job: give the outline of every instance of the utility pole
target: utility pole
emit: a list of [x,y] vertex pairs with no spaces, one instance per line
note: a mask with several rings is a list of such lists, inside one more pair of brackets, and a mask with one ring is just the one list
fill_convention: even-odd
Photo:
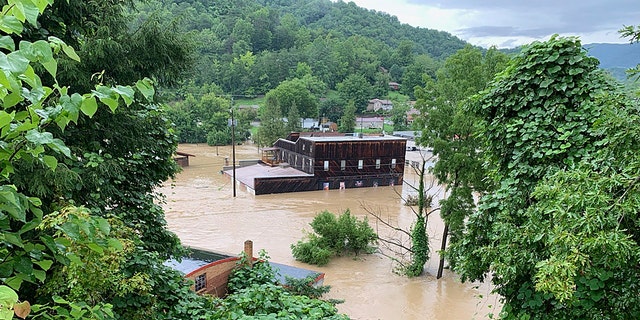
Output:
[[233,197],[236,197],[236,168],[235,147],[235,125],[234,114],[233,101],[233,97],[231,97],[231,123],[232,137],[231,135],[232,141],[232,158],[233,186]]

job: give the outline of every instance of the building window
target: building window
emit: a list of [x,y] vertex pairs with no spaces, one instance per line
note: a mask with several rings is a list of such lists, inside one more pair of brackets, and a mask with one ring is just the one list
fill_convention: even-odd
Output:
[[391,169],[395,169],[396,165],[396,159],[392,159],[391,162]]
[[201,290],[206,288],[206,273],[205,273],[198,275],[195,280],[195,291],[197,292]]
[[302,144],[302,151],[305,151],[305,146],[306,145]]
[[313,168],[313,164],[312,159],[309,159],[309,167],[311,171]]
[[346,160],[341,160],[341,171],[345,171],[346,169]]
[[358,169],[363,169],[363,160],[358,160]]
[[329,171],[329,161],[324,161],[324,171]]
[[376,159],[376,169],[380,169],[381,164],[381,160],[380,159]]

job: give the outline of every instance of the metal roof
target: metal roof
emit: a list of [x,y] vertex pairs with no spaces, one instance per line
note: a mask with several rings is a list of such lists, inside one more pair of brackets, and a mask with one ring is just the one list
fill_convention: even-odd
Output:
[[404,141],[408,140],[405,138],[390,136],[371,136],[363,135],[362,137],[356,136],[338,136],[312,137],[302,136],[298,139],[304,139],[317,142],[329,142],[334,141],[338,142],[351,141]]

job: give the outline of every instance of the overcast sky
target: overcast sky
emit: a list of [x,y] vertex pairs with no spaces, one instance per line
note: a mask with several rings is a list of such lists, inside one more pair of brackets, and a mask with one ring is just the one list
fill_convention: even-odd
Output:
[[359,7],[385,12],[398,17],[401,22],[414,26],[446,31],[475,45],[486,47],[494,45],[500,48],[509,48],[539,40],[546,40],[553,34],[579,36],[583,44],[594,43],[628,43],[628,39],[621,39],[617,31],[625,25],[640,25],[640,1],[636,0],[428,0],[342,0],[356,3]]

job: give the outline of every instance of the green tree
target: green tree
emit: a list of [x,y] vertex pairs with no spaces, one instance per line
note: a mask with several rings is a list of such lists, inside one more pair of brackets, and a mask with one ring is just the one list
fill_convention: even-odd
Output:
[[412,98],[415,98],[415,87],[417,86],[424,87],[426,83],[424,77],[426,76],[432,79],[436,79],[436,73],[438,69],[439,65],[434,59],[427,55],[420,55],[415,58],[413,63],[407,67],[402,76],[401,83],[402,85],[400,90],[403,94],[408,95]]
[[351,100],[346,106],[343,114],[340,119],[338,131],[340,132],[347,133],[354,132],[356,124],[356,118],[355,113],[356,109],[354,104]]
[[336,300],[325,301],[319,298],[331,288],[327,286],[314,287],[310,284],[315,281],[314,276],[301,279],[294,279],[287,277],[286,282],[279,284],[276,279],[276,272],[267,260],[266,253],[261,252],[259,260],[251,266],[247,263],[247,257],[243,256],[238,265],[229,276],[229,293],[223,300],[217,300],[217,305],[214,309],[212,318],[219,319],[246,318],[250,319],[263,318],[267,315],[277,319],[321,319],[338,320],[349,319],[346,315],[337,313]]
[[[619,31],[622,37],[629,38],[630,43],[636,43],[640,41],[640,25],[636,26],[630,25],[632,26],[625,26],[621,29]],[[640,63],[636,67],[631,69],[626,72],[631,77],[635,78],[637,80],[640,74]]]
[[[135,86],[96,84],[86,93],[75,92],[84,86],[80,81],[73,91],[62,82],[58,76],[68,71],[61,67],[62,54],[76,62],[80,59],[74,49],[55,37],[32,41],[20,38],[25,21],[35,26],[38,15],[49,3],[17,0],[4,8],[0,26],[7,35],[2,36],[4,64],[0,63],[2,78],[0,100],[3,108],[0,112],[3,150],[0,154],[1,189],[3,212],[0,216],[1,243],[0,256],[1,282],[34,303],[34,312],[44,317],[77,318],[142,318],[185,317],[179,310],[187,299],[195,308],[201,299],[190,295],[183,277],[162,264],[167,257],[178,253],[179,243],[176,236],[166,230],[162,210],[155,202],[154,189],[177,170],[171,156],[175,150],[175,139],[161,113],[161,107],[155,103],[153,83],[147,79],[135,82]],[[143,267],[141,260],[144,256],[151,257]],[[145,279],[160,279],[145,284]],[[19,41],[19,48],[14,47],[14,40]],[[193,308],[196,313],[206,309]]]
[[[468,103],[470,97],[484,89],[497,72],[504,68],[508,58],[493,48],[484,53],[478,48],[467,46],[447,59],[442,68],[437,71],[437,82],[426,76],[426,86],[416,88],[416,108],[420,110],[421,116],[417,117],[416,128],[422,128],[422,134],[419,143],[433,148],[433,154],[439,158],[431,171],[441,184],[445,185],[449,194],[447,198],[440,201],[441,207],[440,213],[445,223],[444,244],[449,234],[454,248],[456,248],[465,229],[464,223],[475,207],[473,192],[484,192],[488,187],[485,182],[486,173],[481,155],[482,141],[476,134],[480,120],[464,110],[464,106]],[[452,261],[457,257],[455,253],[450,255]]]
[[344,103],[339,97],[331,96],[326,99],[320,103],[319,114],[320,117],[325,117],[329,119],[329,121],[336,122],[336,124],[343,114],[344,110],[343,109]]
[[630,127],[629,121],[637,119],[640,109],[626,99],[597,67],[599,61],[587,56],[578,39],[553,36],[548,42],[536,42],[526,47],[476,100],[472,109],[483,121],[484,151],[494,189],[482,198],[477,212],[470,216],[463,238],[451,252],[456,254],[454,268],[467,280],[481,280],[491,271],[495,292],[503,297],[502,317],[509,318],[549,319],[613,319],[634,318],[640,315],[637,296],[628,292],[637,292],[638,269],[638,229],[635,223],[638,208],[630,204],[639,198],[635,182],[638,176],[636,156],[629,152],[639,143],[637,126]]
[[286,138],[286,128],[283,119],[280,106],[278,105],[277,101],[267,99],[266,103],[260,110],[260,126],[258,127],[256,141],[259,146],[271,146],[280,138]]
[[289,109],[289,113],[287,117],[286,131],[291,132],[298,132],[302,131],[301,120],[298,110],[297,106],[294,103]]
[[393,64],[397,65],[401,67],[406,67],[410,65],[414,62],[415,55],[413,51],[414,51],[414,42],[409,40],[402,40],[398,45],[395,51],[392,55]]
[[351,215],[348,209],[338,216],[325,210],[317,215],[310,224],[314,232],[307,235],[306,241],[299,241],[291,246],[294,257],[303,262],[321,265],[327,264],[332,255],[341,255],[345,253],[353,253],[357,255],[362,252],[371,253],[375,248],[371,245],[375,244],[378,238],[376,233],[370,226],[366,217],[362,220],[357,219],[357,217]]
[[390,112],[391,114],[391,120],[393,123],[393,131],[404,131],[409,129],[407,122],[407,113],[411,107],[405,103],[396,103]]
[[384,97],[388,95],[389,91],[389,82],[391,82],[391,78],[388,72],[376,72],[374,79],[374,85],[372,88],[372,96],[377,97]]
[[[297,111],[301,117],[316,117],[318,110],[318,100],[314,94],[309,89],[306,82],[301,79],[295,78],[291,80],[284,81],[275,88],[267,93],[266,99],[272,103],[275,103],[281,107],[280,114],[290,115],[290,108],[295,107],[298,109]],[[311,77],[306,79],[311,82]]]
[[352,101],[356,108],[356,114],[364,111],[372,95],[373,89],[371,85],[363,75],[351,74],[342,82],[337,85],[337,89],[340,97],[343,101]]

